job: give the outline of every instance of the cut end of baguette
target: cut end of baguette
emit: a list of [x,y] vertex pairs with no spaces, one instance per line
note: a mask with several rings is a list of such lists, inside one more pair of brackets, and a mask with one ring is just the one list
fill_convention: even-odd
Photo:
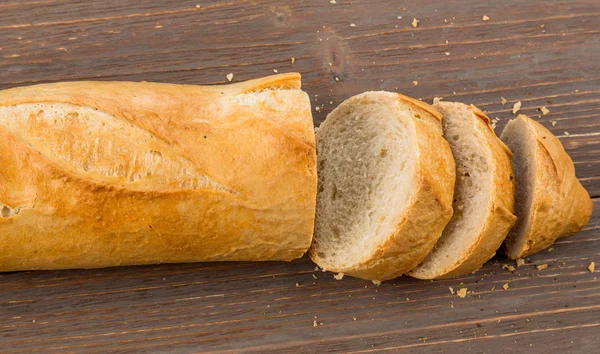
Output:
[[348,99],[330,114],[317,132],[318,169],[319,174],[315,236],[310,254],[316,263],[327,270],[347,273],[368,258],[397,227],[399,216],[408,204],[415,182],[415,167],[417,159],[413,158],[414,130],[409,121],[396,118],[399,114],[395,105],[397,95],[381,92],[370,92]]
[[564,149],[560,140],[538,122],[521,114],[517,119],[511,120],[504,129],[501,138],[512,151],[516,182],[515,207],[518,220],[506,239],[506,251],[508,256],[513,259],[525,257],[548,247],[559,237],[569,236],[582,229],[589,220],[592,210],[591,198],[576,177],[573,162]]

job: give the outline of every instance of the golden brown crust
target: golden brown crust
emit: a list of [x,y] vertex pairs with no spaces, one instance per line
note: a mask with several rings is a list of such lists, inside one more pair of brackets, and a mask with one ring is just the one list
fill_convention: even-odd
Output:
[[441,115],[434,109],[425,103],[397,94],[391,95],[390,105],[400,104],[401,108],[409,111],[414,129],[415,138],[418,143],[414,156],[419,159],[417,166],[416,187],[405,212],[400,216],[395,232],[389,235],[382,244],[369,254],[365,254],[364,260],[350,268],[339,269],[314,253],[312,247],[309,253],[312,259],[324,269],[366,279],[383,281],[403,275],[419,263],[429,252],[441,234],[443,229],[452,216],[452,200],[455,176],[455,164],[448,144],[442,136]]
[[[179,160],[189,162],[198,173],[216,183],[217,187],[177,188],[133,186],[131,180],[85,172],[79,168],[68,169],[51,158],[27,144],[20,129],[0,124],[0,207],[6,217],[0,217],[0,271],[34,269],[87,268],[137,264],[223,260],[289,260],[302,256],[311,243],[316,197],[316,152],[309,97],[300,90],[299,74],[285,74],[226,86],[198,86],[121,82],[83,82],[48,84],[0,91],[0,108],[11,109],[32,103],[90,108],[131,125],[131,131],[139,131],[167,144]],[[69,130],[63,132],[66,142],[76,143],[87,137],[69,135]]]
[[[592,202],[586,190],[576,178],[573,162],[564,149],[559,139],[539,123],[521,114],[517,119],[522,121],[528,132],[535,141],[535,185],[531,213],[528,227],[525,231],[524,242],[516,244],[507,250],[509,257],[515,259],[530,255],[548,247],[559,237],[569,236],[582,229],[588,221],[592,212]],[[512,231],[510,237],[516,238]]]
[[475,129],[480,132],[482,146],[489,150],[491,170],[490,174],[492,178],[489,204],[489,208],[483,228],[469,248],[464,250],[462,254],[458,254],[451,267],[437,270],[435,275],[418,272],[410,273],[408,275],[427,279],[434,278],[443,279],[468,274],[478,269],[487,261],[493,257],[502,244],[507,234],[517,220],[514,214],[514,192],[515,188],[513,172],[511,164],[511,153],[507,146],[495,135],[489,119],[483,112],[473,105],[467,106],[461,103],[447,102],[441,102],[436,105],[455,107],[455,111],[465,109],[469,113],[474,115],[479,123]]

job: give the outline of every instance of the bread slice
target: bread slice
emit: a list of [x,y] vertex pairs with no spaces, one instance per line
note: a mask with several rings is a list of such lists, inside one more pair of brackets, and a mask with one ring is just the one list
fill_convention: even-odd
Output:
[[451,148],[456,165],[456,180],[454,192],[453,215],[433,249],[427,256],[409,275],[420,279],[447,278],[467,274],[479,269],[485,262],[492,258],[516,220],[514,213],[514,179],[511,164],[511,152],[495,134],[487,116],[475,106],[454,102],[438,102],[434,106],[442,115],[443,133]]
[[441,115],[427,104],[398,94],[386,92],[366,92],[346,100],[328,116],[317,132],[318,185],[314,240],[309,252],[312,260],[324,269],[370,280],[387,280],[408,272],[424,258],[434,245],[451,216],[455,174],[454,161],[447,142],[442,138]]
[[518,220],[506,239],[506,250],[509,257],[514,259],[528,256],[549,246],[559,237],[570,236],[584,227],[592,214],[592,202],[588,194],[576,177],[573,162],[565,151],[559,139],[539,123],[523,115],[509,122],[502,133],[501,138],[512,151],[516,182],[515,208]]

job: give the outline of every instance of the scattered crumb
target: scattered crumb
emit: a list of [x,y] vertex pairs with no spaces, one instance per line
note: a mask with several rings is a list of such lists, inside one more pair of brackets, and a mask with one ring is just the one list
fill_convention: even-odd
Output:
[[321,269],[317,266],[315,266],[314,269],[314,271],[318,271]]
[[578,93],[580,91],[577,89],[573,92]]
[[414,81],[412,82],[414,86],[417,86],[418,85],[418,81]]
[[296,283],[295,286],[298,287],[301,285],[298,283]]
[[406,301],[410,301],[411,300],[407,297],[406,296]]
[[232,73],[230,73],[226,75],[227,80],[230,82],[233,80],[234,76],[234,74]]
[[275,73],[278,73],[278,69],[273,69],[274,74]]
[[420,337],[419,340],[424,341],[425,341],[429,338],[425,337]]
[[296,59],[293,57],[291,57],[291,62],[293,65]]
[[552,120],[551,122],[552,126],[556,126],[557,122],[556,120]]
[[314,320],[313,323],[313,327],[317,327],[318,325],[316,320]]
[[445,55],[448,56],[450,55],[450,52],[445,52]]
[[372,283],[377,286],[381,285],[381,281],[377,280],[372,280]]
[[450,290],[451,294],[454,294],[455,292],[453,288],[451,287],[449,287],[449,292]]
[[591,262],[587,268],[590,272],[590,273],[594,273],[595,271],[595,263],[593,262]]
[[330,0],[330,3],[333,4],[337,4],[337,1],[335,0]]
[[449,44],[449,41],[447,40],[445,40],[445,44]]
[[505,264],[503,265],[502,266],[503,269],[507,269],[508,271],[513,272],[515,271],[515,267],[511,265]]
[[457,291],[456,292],[457,295],[461,298],[465,298],[467,294],[467,288],[462,288]]
[[314,279],[318,279],[316,275],[314,274],[312,274],[312,276]]
[[355,317],[353,317],[353,321],[356,321],[358,319]]
[[546,27],[545,26],[545,24],[543,24],[539,27],[542,28]]
[[509,289],[509,285],[510,284],[506,283],[502,285],[502,287],[504,290],[508,290]]
[[353,22],[352,24],[351,22],[350,27],[356,27],[356,26]]
[[339,79],[336,75],[335,80],[337,82],[339,82]]
[[153,28],[159,29],[164,27],[162,25],[158,25]]
[[512,113],[512,114],[516,114],[521,108],[521,101],[516,102],[513,106]]
[[507,100],[503,97],[501,95],[501,104],[504,105],[507,103]]
[[198,4],[194,7],[198,8],[201,8],[201,5]]
[[491,289],[491,291],[494,291],[495,290],[495,286],[494,285]]
[[441,97],[434,97],[433,100],[433,104],[435,104],[439,102],[444,98]]
[[566,131],[563,132],[565,136],[569,136],[570,134]]
[[521,258],[519,258],[514,262],[516,262],[516,266],[519,267],[525,264],[525,260]]
[[489,21],[490,18],[486,15],[483,15],[482,20],[482,21],[487,22],[485,21]]
[[546,115],[551,112],[544,106],[542,106],[542,107],[538,109],[541,111],[542,115]]
[[547,250],[547,252],[553,252],[555,250],[554,247],[549,247]]
[[412,27],[416,28],[418,25],[418,24],[420,21],[415,18],[414,18],[411,24],[412,26]]
[[344,273],[340,273],[342,272],[339,273],[334,275],[334,278],[337,280],[342,280],[344,276]]
[[317,112],[320,111],[320,107],[318,106],[316,106],[315,109]]
[[538,270],[542,270],[547,268],[549,266],[546,264],[539,264],[541,265],[537,265],[536,268]]

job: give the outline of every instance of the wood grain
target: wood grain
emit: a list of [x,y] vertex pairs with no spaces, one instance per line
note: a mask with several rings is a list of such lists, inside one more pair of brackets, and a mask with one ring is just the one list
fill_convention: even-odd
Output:
[[[337,0],[336,5],[326,1],[158,1],[8,0],[0,3],[0,88],[67,80],[125,80],[199,84],[226,83],[225,75],[233,72],[235,81],[295,70],[303,74],[303,88],[310,94],[317,126],[340,101],[365,90],[391,90],[428,101],[436,97],[476,104],[498,121],[498,133],[512,116],[513,103],[522,101],[521,112],[535,117],[559,137],[576,164],[577,175],[594,199],[594,214],[588,226],[577,235],[559,241],[552,252],[545,251],[531,257],[513,273],[501,267],[512,262],[499,255],[474,274],[456,279],[428,282],[403,277],[377,286],[354,278],[335,281],[331,274],[317,271],[307,257],[288,263],[217,263],[131,267],[112,269],[0,274],[0,353],[140,352],[358,352],[400,351],[442,353],[462,352],[499,353],[520,351],[595,352],[600,344],[600,281],[586,269],[591,261],[600,262],[600,31],[597,25],[600,8],[598,0],[556,1],[403,1]],[[448,289],[466,287],[471,292],[462,300]],[[420,21],[416,29],[410,25],[414,17]],[[541,117],[541,105],[551,112]],[[539,264],[549,264],[547,269],[535,270]]]

